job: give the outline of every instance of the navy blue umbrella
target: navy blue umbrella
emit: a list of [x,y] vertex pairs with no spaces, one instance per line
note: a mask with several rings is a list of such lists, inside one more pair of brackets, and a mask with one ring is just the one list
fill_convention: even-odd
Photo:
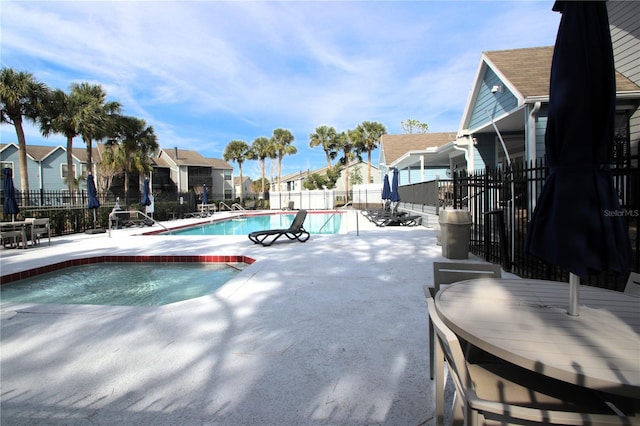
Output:
[[579,277],[607,270],[623,273],[629,269],[631,254],[630,239],[620,209],[609,168],[613,150],[615,115],[615,73],[608,17],[605,2],[557,1],[552,9],[562,13],[554,51],[551,72],[547,127],[545,139],[547,161],[549,172],[539,198],[528,229],[527,247],[528,251],[550,264],[559,266],[570,273],[570,299],[569,314],[577,316]]
[[4,198],[4,205],[3,210],[5,215],[11,215],[12,221],[15,220],[15,215],[19,213],[19,208],[16,201],[15,196],[15,191],[12,174],[12,169],[6,167],[3,172],[4,174],[3,186]]
[[149,180],[150,179],[146,178],[144,179],[141,203],[142,206],[150,206],[152,203],[150,197],[150,189]]
[[97,196],[97,192],[95,184],[93,175],[89,174],[87,178],[88,203],[88,208],[93,210],[94,228],[96,227],[96,211],[100,206],[100,204]]
[[391,192],[389,198],[391,202],[399,202],[400,200],[400,196],[398,191],[399,183],[398,168],[394,169],[393,174],[391,186]]
[[385,174],[383,181],[383,185],[382,189],[381,198],[383,200],[383,204],[390,199],[391,191],[390,187],[388,174]]
[[202,205],[203,204],[208,204],[208,196],[206,184],[203,184]]

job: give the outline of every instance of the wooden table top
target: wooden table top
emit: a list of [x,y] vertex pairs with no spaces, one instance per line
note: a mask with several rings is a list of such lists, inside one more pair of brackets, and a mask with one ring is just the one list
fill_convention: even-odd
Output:
[[569,303],[569,284],[555,281],[494,279],[474,279],[453,284],[438,292],[435,302],[437,311],[444,321],[455,333],[475,346],[517,365],[571,383],[611,393],[640,399],[640,298],[625,293],[581,285],[579,293],[579,316],[567,315]]

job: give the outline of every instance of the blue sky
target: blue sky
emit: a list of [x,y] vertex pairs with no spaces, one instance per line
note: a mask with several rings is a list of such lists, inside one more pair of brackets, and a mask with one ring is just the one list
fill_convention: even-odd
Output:
[[[428,123],[431,132],[456,131],[483,51],[554,45],[560,15],[551,10],[554,1],[352,1],[348,2],[194,1],[1,1],[1,65],[30,73],[52,88],[68,90],[71,82],[101,84],[111,99],[121,102],[125,114],[145,119],[155,129],[160,147],[196,150],[206,157],[221,158],[226,143],[239,139],[251,144],[256,137],[271,136],[275,128],[289,129],[294,135],[298,154],[283,159],[283,174],[322,167],[327,163],[321,148],[308,148],[309,135],[320,125],[332,125],[339,131],[352,129],[364,120],[383,122],[389,134],[401,133],[400,122],[409,118]],[[28,145],[67,145],[63,136],[57,134],[44,139],[35,126],[25,127]],[[1,125],[1,143],[16,142],[14,127]],[[257,162],[246,162],[242,172],[255,178],[261,174]],[[83,147],[80,137],[73,146]]]

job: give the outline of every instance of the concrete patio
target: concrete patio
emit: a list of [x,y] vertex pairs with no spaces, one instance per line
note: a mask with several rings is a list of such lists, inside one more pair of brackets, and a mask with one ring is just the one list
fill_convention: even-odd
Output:
[[1,424],[6,425],[59,424],[78,425],[90,424],[183,425],[206,424],[251,425],[433,425],[434,391],[429,375],[427,315],[421,286],[432,281],[431,262],[445,261],[436,242],[438,226],[432,220],[427,226],[377,228],[351,211],[347,220],[346,234],[314,236],[306,243],[277,243],[270,247],[255,246],[245,237],[138,236],[139,230],[117,230],[113,234],[79,235],[53,238],[51,248],[45,244],[23,250],[2,250],[2,275],[66,259],[108,254],[145,255],[245,255],[258,260],[217,291],[208,296],[159,307],[116,307],[69,305],[1,305]]

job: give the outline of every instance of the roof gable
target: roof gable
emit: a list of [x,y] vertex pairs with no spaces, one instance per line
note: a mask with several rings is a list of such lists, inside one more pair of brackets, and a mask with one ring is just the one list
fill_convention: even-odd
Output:
[[[524,98],[535,97],[549,97],[550,75],[554,46],[540,47],[483,52],[483,59],[488,62],[495,72],[503,76],[507,84]],[[640,89],[636,84],[616,71],[616,92],[636,91]]]
[[391,164],[406,153],[412,151],[423,151],[431,147],[437,147],[456,140],[456,133],[452,132],[441,132],[439,133],[409,134],[390,135],[388,134],[382,136],[381,141],[381,149],[384,153],[384,160],[387,165]]
[[174,164],[181,166],[210,166],[205,158],[201,154],[196,151],[180,149],[176,148],[169,149],[161,149],[160,157],[165,154]]
[[[489,121],[483,112],[489,104],[495,108],[495,102],[499,101],[499,111],[493,111],[492,116],[508,114],[521,107],[526,103],[536,101],[548,102],[551,69],[554,47],[550,46],[483,52],[477,74],[464,111],[461,123],[461,129],[471,129],[480,127]],[[616,70],[616,93],[627,92],[638,92],[640,88],[630,80]],[[504,93],[497,97],[491,92],[490,84],[499,84],[505,87]]]

